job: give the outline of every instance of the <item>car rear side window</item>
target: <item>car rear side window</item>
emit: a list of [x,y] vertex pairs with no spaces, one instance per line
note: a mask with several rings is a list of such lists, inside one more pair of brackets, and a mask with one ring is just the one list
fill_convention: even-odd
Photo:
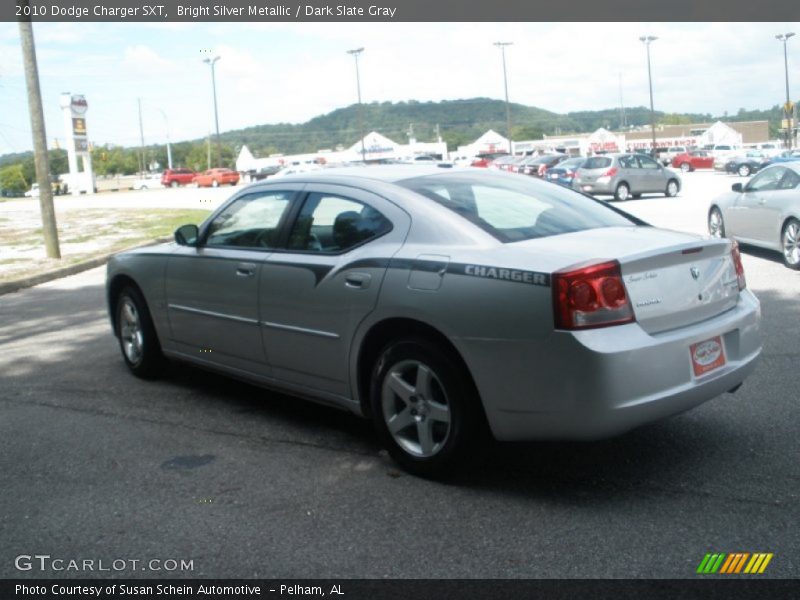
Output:
[[212,247],[230,247],[260,249],[276,247],[280,222],[290,203],[293,192],[276,192],[248,194],[235,200],[213,219],[207,232],[205,245]]
[[391,222],[373,207],[351,199],[329,194],[312,193],[307,198],[291,230],[288,246],[288,250],[334,254],[344,252],[372,239],[379,237],[392,229]]
[[612,159],[608,157],[592,157],[587,159],[581,168],[588,169],[597,169],[610,167],[612,163]]
[[452,173],[444,175],[427,176],[401,181],[397,183],[428,198],[449,209],[492,235],[501,242],[507,243],[596,228],[635,225],[640,222],[593,199],[573,191],[548,183],[533,181],[528,178],[485,173]]

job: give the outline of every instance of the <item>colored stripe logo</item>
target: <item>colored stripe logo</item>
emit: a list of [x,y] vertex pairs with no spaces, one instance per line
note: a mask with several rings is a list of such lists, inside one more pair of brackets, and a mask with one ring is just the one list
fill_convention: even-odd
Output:
[[775,554],[772,553],[707,553],[695,571],[699,574],[763,574]]

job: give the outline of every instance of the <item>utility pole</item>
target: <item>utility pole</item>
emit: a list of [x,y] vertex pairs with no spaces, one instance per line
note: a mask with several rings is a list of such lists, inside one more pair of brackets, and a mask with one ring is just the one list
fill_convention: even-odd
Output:
[[507,80],[507,76],[505,54],[505,48],[508,46],[513,45],[513,42],[496,42],[493,44],[501,49],[504,81],[506,110],[507,133],[509,144],[509,154],[513,154],[513,146],[511,128],[510,106],[509,101]]
[[788,72],[788,64],[787,43],[788,39],[794,36],[794,33],[788,31],[788,33],[776,35],[775,38],[783,43],[784,51],[785,73],[785,82],[786,102],[784,106],[784,116],[786,121],[785,140],[785,144],[788,149],[792,149],[793,117],[793,105],[790,99]]
[[211,147],[210,136],[210,132],[208,132],[207,139],[207,169],[211,169]]
[[627,124],[626,123],[626,117],[623,99],[622,77],[622,73],[619,73],[619,93],[620,101],[621,123],[621,129],[625,129]]
[[139,127],[140,131],[140,174],[145,172],[146,168],[146,164],[144,144],[143,127],[142,115],[141,98],[137,98],[138,106]]
[[166,114],[161,108],[156,109],[161,113],[165,121],[166,131],[166,144],[168,165],[168,169],[172,169],[173,165],[172,160],[171,148],[169,136],[169,122]]
[[61,258],[50,176],[49,159],[46,140],[46,134],[32,25],[31,20],[19,21],[19,27],[28,96],[29,111],[31,122],[36,176],[39,187],[39,200],[47,258]]
[[361,141],[361,146],[362,162],[366,162],[365,154],[364,135],[364,128],[363,107],[360,86],[360,79],[358,58],[365,48],[361,47],[353,50],[348,50],[347,53],[353,56],[355,60],[357,86],[358,108],[359,129]]
[[215,79],[215,64],[221,57],[216,55],[213,59],[207,58],[202,61],[210,65],[211,69],[212,87],[214,108],[214,112],[216,135],[217,157],[217,165],[218,167],[222,166],[221,151],[221,143],[220,139],[217,100],[217,97]]
[[649,36],[649,35],[638,38],[646,45],[647,55],[648,77],[649,85],[650,107],[651,126],[652,138],[652,146],[651,155],[654,159],[657,157],[656,142],[655,122],[653,98],[652,78],[651,73],[650,48],[650,43],[658,39],[656,36]]

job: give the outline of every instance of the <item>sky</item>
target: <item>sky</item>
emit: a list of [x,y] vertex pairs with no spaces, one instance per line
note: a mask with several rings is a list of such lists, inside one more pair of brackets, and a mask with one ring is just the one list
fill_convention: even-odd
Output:
[[[511,101],[560,113],[620,107],[620,95],[625,106],[649,106],[646,53],[640,35],[658,36],[651,46],[654,99],[656,111],[734,114],[740,109],[765,109],[785,101],[783,47],[774,34],[800,30],[800,23],[383,23],[35,23],[34,30],[49,146],[66,135],[58,101],[62,91],[85,95],[88,103],[87,126],[92,143],[132,146],[139,144],[138,98],[141,102],[145,144],[200,138],[214,130],[210,67],[201,61],[207,55],[220,56],[216,69],[220,131],[280,122],[298,123],[356,102],[355,64],[346,50],[364,46],[360,61],[362,101],[434,101],[476,97],[504,98],[501,54],[494,41],[514,42],[506,50],[509,97]],[[0,23],[0,155],[32,149],[25,83],[17,23]],[[791,98],[800,100],[800,34],[787,44]]]

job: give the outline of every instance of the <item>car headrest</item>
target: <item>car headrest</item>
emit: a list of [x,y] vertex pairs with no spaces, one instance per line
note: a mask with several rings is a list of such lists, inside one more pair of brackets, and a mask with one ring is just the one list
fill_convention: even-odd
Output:
[[359,227],[361,220],[361,216],[358,212],[352,211],[348,211],[338,214],[333,224],[332,235],[335,244],[341,249],[347,248],[356,244],[362,240],[364,236]]

